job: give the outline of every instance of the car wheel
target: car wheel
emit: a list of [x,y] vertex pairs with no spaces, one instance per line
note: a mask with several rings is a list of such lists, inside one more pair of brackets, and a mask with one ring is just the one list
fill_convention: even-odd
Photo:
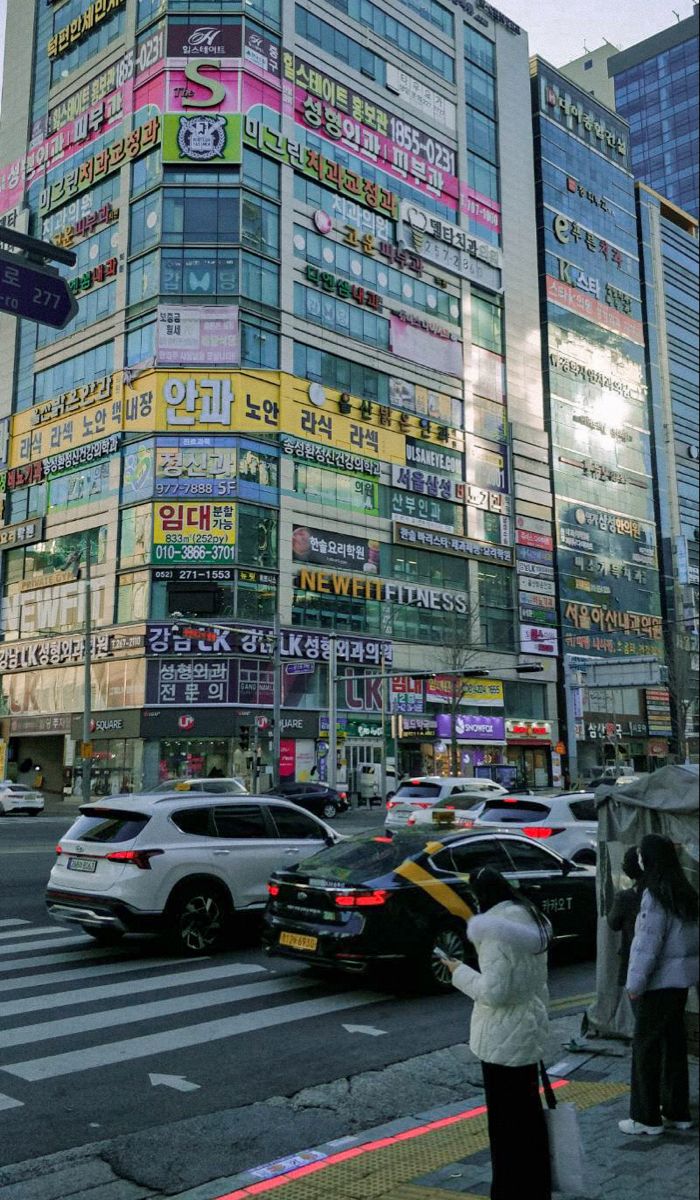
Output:
[[324,801],[322,808],[322,815],[324,819],[331,819],[335,817],[338,811],[337,806],[333,801]]
[[88,935],[96,942],[100,945],[107,946],[119,944],[124,935],[123,931],[117,929],[107,928],[98,928],[86,926],[82,926],[83,932]]
[[223,940],[232,911],[231,905],[223,890],[207,879],[199,883],[189,883],[175,892],[168,903],[165,916],[166,934],[180,952],[195,954],[205,953],[219,948]]
[[435,952],[439,949],[450,958],[466,961],[468,953],[466,936],[454,925],[444,924],[434,929],[424,950],[419,966],[419,974],[421,982],[427,990],[435,992],[448,992],[452,990],[451,975],[446,965]]
[[595,851],[591,849],[580,851],[573,856],[572,861],[579,865],[596,865],[597,861],[597,856]]

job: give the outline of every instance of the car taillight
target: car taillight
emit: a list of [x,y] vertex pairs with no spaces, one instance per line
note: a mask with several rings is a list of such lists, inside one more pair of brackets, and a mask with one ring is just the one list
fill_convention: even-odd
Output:
[[278,897],[280,890],[279,885],[271,883],[268,883],[267,888],[268,892],[271,897]]
[[115,851],[106,855],[106,861],[127,863],[135,866],[139,869],[146,870],[150,870],[150,859],[155,856],[165,853],[162,849],[151,849],[149,850],[129,850]]
[[416,821],[416,817],[414,816],[410,816],[407,820],[407,826],[411,826],[415,825]]
[[60,856],[63,852],[62,848],[61,848],[60,844],[57,844],[55,848],[55,852],[57,856]]
[[454,811],[455,809],[455,805],[453,804],[447,804],[443,805],[443,808],[446,809]]
[[434,806],[429,802],[413,802],[412,807],[423,810],[428,810]]
[[457,825],[462,828],[471,828],[475,826],[475,821],[471,819],[458,819],[456,822]]
[[386,801],[386,806],[387,810],[390,810],[394,808],[398,802],[392,799]]
[[536,839],[546,839],[556,834],[564,832],[564,827],[558,828],[539,826],[523,827],[522,832],[528,837]]
[[387,890],[376,890],[364,892],[347,892],[336,895],[335,900],[336,906],[341,908],[362,907],[369,907],[382,905],[387,901],[389,893]]

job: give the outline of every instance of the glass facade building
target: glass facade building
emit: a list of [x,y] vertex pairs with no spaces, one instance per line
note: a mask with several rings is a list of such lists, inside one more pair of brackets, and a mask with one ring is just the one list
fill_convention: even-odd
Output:
[[543,325],[543,349],[555,516],[556,574],[550,593],[557,598],[565,670],[570,772],[583,776],[610,757],[647,768],[650,726],[644,698],[638,690],[619,689],[619,695],[586,684],[586,671],[606,662],[614,668],[643,656],[663,660],[663,645],[652,469],[652,450],[646,391],[644,337],[629,129],[623,120],[546,63],[534,58],[531,65]]
[[[413,690],[408,673],[383,696],[378,674],[426,669],[425,646],[437,670],[486,668],[500,684],[488,694],[465,690],[465,711],[489,709],[483,738],[461,745],[463,768],[549,783],[551,745],[556,743],[556,631],[537,605],[518,603],[519,582],[551,572],[551,548],[532,544],[552,510],[541,380],[527,39],[522,30],[491,6],[325,0],[282,7],[278,0],[34,1],[7,25],[7,60],[28,62],[11,106],[31,132],[19,145],[20,126],[0,128],[0,220],[76,251],[76,266],[67,272],[79,313],[63,331],[0,319],[3,361],[15,366],[0,379],[0,418],[5,432],[0,671],[10,713],[5,729],[12,764],[41,758],[51,791],[80,788],[76,717],[81,708],[87,530],[92,535],[94,786],[99,793],[176,774],[243,773],[252,786],[271,778],[273,701],[280,699],[281,771],[304,778],[326,770],[324,715],[335,686],[341,736],[340,770],[352,789],[362,763],[378,761],[383,737],[401,770],[447,766],[436,723],[445,690]],[[507,690],[523,657],[544,667],[540,680]],[[225,627],[215,641],[182,634],[182,618]],[[342,683],[329,680],[330,635],[336,635]]]
[[630,124],[632,170],[635,176],[697,219],[700,215],[700,95],[699,8],[695,3],[693,16],[609,58],[608,71],[614,83],[615,108]]

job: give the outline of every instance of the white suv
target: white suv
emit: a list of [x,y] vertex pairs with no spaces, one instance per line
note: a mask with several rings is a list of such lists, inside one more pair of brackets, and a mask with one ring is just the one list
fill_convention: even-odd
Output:
[[287,868],[339,840],[340,835],[319,818],[283,800],[255,797],[211,796],[173,793],[161,796],[115,796],[86,806],[56,847],[58,857],[50,876],[46,896],[48,913],[61,924],[77,924],[102,944],[115,942],[126,932],[154,932],[168,935],[180,952],[201,953],[215,949],[223,939],[234,913],[264,908],[267,898],[267,882],[274,869]]
[[595,864],[597,860],[598,817],[593,792],[569,792],[551,796],[536,796],[507,795],[487,799],[485,803],[469,813],[475,825],[522,833],[534,840],[542,841],[561,856],[578,864]]
[[430,810],[435,807],[453,803],[451,797],[468,792],[476,799],[480,796],[484,798],[505,794],[507,789],[493,780],[470,777],[454,777],[426,776],[403,780],[393,797],[387,801],[385,824],[386,832],[390,834],[407,826],[412,815],[417,812]]

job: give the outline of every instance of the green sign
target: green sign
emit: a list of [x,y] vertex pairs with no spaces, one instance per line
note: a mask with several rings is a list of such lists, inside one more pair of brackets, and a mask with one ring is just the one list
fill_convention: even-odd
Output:
[[218,114],[198,113],[194,114],[166,114],[163,118],[163,133],[162,154],[164,163],[202,164],[206,165],[227,163],[238,164],[242,162],[241,114]]

